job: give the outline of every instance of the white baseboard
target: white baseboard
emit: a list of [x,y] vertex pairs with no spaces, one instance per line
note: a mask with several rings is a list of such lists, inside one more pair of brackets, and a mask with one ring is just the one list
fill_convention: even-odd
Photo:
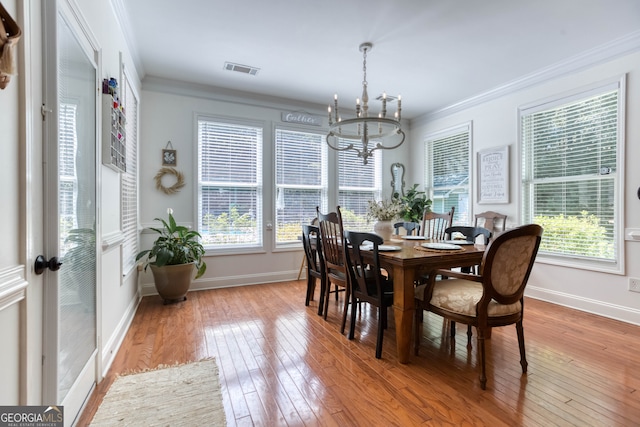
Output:
[[141,300],[141,295],[137,292],[136,295],[131,301],[114,332],[103,347],[102,355],[101,374],[102,379],[106,375],[129,329]]
[[527,286],[525,296],[541,300],[579,310],[637,325],[640,325],[640,310],[608,303],[578,296],[550,290],[533,286]]
[[[284,271],[246,275],[219,277],[194,280],[190,288],[191,291],[212,289],[259,284],[264,283],[272,283],[286,281],[297,280],[299,270],[293,270],[289,271]],[[142,296],[158,295],[153,282],[142,283]]]

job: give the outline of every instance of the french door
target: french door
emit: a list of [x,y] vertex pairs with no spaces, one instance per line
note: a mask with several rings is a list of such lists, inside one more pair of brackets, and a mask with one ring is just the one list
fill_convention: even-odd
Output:
[[44,151],[45,165],[43,186],[45,195],[44,243],[45,253],[35,268],[44,274],[44,333],[43,404],[65,405],[65,424],[71,425],[96,382],[97,350],[97,318],[96,313],[97,253],[96,236],[97,216],[96,165],[98,93],[97,52],[88,39],[77,16],[64,0],[44,0],[43,6],[45,73],[43,116],[45,121],[44,136]]

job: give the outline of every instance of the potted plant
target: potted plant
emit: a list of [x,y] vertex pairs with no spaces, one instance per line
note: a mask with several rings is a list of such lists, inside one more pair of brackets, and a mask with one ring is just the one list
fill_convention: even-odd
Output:
[[406,193],[406,194],[399,199],[403,207],[401,215],[405,221],[420,223],[422,221],[425,211],[429,212],[431,210],[432,200],[427,198],[426,193],[417,189],[418,184],[414,184]]
[[374,232],[378,234],[386,241],[390,239],[394,231],[393,222],[395,219],[399,218],[403,210],[403,205],[396,199],[390,199],[392,200],[370,201],[368,203],[368,218],[378,220],[374,225]]
[[204,248],[200,242],[201,235],[196,231],[191,230],[186,227],[177,225],[171,207],[167,211],[169,216],[168,221],[158,218],[154,219],[163,223],[163,228],[149,228],[159,234],[151,249],[141,251],[136,257],[136,261],[143,260],[145,272],[150,265],[154,277],[155,287],[165,303],[186,300],[186,295],[191,284],[194,268],[196,272],[195,279],[200,277],[206,272],[206,264],[202,258],[205,252]]

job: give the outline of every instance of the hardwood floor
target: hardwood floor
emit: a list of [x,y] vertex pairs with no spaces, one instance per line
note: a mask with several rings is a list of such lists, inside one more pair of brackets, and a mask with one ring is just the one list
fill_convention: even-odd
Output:
[[632,426],[640,423],[640,327],[531,299],[526,299],[524,327],[529,374],[521,375],[515,326],[494,329],[487,347],[487,391],[480,390],[474,339],[471,352],[466,349],[466,327],[458,327],[456,340],[450,339],[446,323],[440,317],[425,313],[420,356],[412,356],[409,364],[399,364],[396,359],[393,310],[389,311],[389,327],[385,333],[382,360],[375,359],[376,311],[363,304],[356,328],[356,337],[352,342],[339,333],[341,303],[331,297],[327,322],[316,314],[318,295],[308,308],[304,306],[306,286],[303,281],[191,292],[186,302],[164,306],[158,296],[143,299],[130,329],[105,380],[95,390],[78,424],[83,427],[89,422],[117,373],[215,357],[218,363],[224,404],[228,425],[300,426],[311,425],[417,426],[424,425],[550,426],[555,425],[596,426]]

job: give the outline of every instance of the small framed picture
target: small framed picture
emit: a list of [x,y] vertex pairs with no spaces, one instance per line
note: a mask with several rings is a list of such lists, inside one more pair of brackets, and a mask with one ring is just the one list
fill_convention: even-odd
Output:
[[170,149],[163,149],[162,152],[162,165],[165,166],[176,166],[177,164],[177,154],[176,150]]

